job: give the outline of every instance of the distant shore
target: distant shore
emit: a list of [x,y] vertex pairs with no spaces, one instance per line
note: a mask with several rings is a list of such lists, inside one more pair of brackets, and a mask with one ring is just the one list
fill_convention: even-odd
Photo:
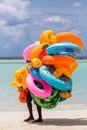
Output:
[[[24,60],[23,57],[0,57],[0,60]],[[87,60],[87,57],[77,57],[79,58],[75,58],[78,60]]]
[[23,60],[23,57],[0,57],[0,60]]

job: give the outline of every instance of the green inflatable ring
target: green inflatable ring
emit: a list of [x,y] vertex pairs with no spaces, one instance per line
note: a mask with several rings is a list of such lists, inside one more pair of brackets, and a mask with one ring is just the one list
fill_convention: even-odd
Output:
[[53,87],[52,92],[51,96],[50,96],[47,98],[42,99],[44,98],[40,98],[34,95],[33,96],[36,103],[37,104],[41,107],[47,109],[51,109],[57,106],[57,105],[60,101],[59,92],[55,87],[54,89]]

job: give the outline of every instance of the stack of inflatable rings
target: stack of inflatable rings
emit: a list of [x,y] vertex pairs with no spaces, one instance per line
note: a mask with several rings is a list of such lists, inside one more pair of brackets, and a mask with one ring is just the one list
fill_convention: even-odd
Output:
[[72,90],[72,80],[71,78],[73,73],[78,66],[78,63],[76,59],[78,55],[82,50],[83,48],[83,44],[81,39],[75,34],[68,32],[62,32],[58,34],[56,34],[51,30],[47,30],[43,32],[40,37],[40,43],[39,41],[33,44],[28,46],[23,52],[23,58],[28,62],[28,68],[30,72],[27,76],[26,79],[26,83],[28,88],[33,95],[34,98],[36,103],[40,106],[44,108],[49,109],[56,107],[58,103],[65,100],[70,97]]

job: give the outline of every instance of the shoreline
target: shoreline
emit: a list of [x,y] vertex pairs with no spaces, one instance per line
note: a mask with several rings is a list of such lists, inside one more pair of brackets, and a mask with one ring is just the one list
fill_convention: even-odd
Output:
[[[48,129],[53,130],[77,130],[75,129],[83,130],[87,130],[87,110],[69,110],[65,111],[61,110],[59,111],[53,111],[55,112],[47,111],[43,111],[43,121],[44,122],[40,123],[24,122],[23,120],[27,118],[28,114],[28,112],[26,111],[8,111],[10,112],[6,111],[2,112],[0,110],[0,129],[3,130],[29,130],[27,129],[34,130],[45,130],[43,129],[48,130]],[[37,118],[37,111],[34,111],[34,117]]]
[[[23,57],[0,57],[0,60],[24,60]],[[75,58],[78,60],[87,60],[87,57],[77,57],[79,58]]]

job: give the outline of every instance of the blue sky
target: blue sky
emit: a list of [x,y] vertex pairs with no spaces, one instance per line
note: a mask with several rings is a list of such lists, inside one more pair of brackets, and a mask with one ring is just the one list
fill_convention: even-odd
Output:
[[30,44],[31,44],[39,40],[40,35],[44,30],[51,29],[56,33],[58,33],[64,31],[69,31],[75,33],[80,36],[83,41],[84,45],[84,49],[80,54],[81,56],[85,56],[87,57],[87,13],[87,0],[52,0],[54,1],[48,0],[0,0],[0,57],[21,57],[24,49]]

